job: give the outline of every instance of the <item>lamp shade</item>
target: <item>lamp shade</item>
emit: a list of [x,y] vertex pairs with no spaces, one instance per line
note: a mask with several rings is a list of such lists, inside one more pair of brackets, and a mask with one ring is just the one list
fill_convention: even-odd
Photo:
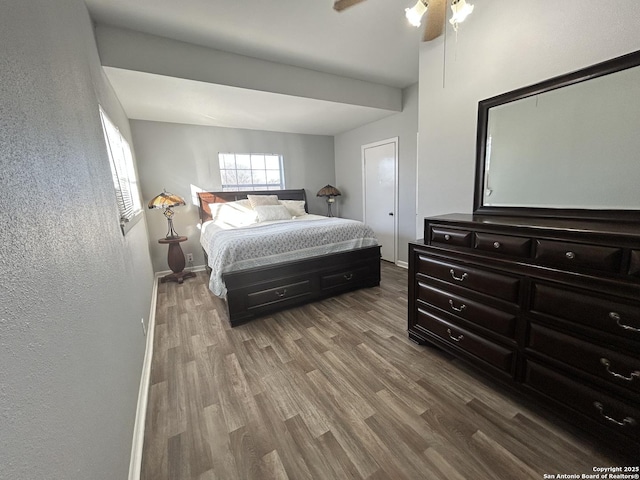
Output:
[[149,209],[158,208],[162,208],[164,209],[179,206],[185,205],[185,200],[181,197],[164,191],[155,197],[149,202],[148,207]]
[[329,197],[340,196],[341,192],[336,188],[330,185],[326,185],[326,186],[319,190],[317,194],[318,197]]
[[328,211],[326,216],[333,217],[331,206],[335,201],[335,197],[341,195],[341,192],[336,188],[330,185],[326,185],[326,186],[319,190],[317,194],[318,197],[326,197]]
[[168,223],[168,231],[166,237],[167,239],[180,237],[173,227],[173,218],[174,213],[172,209],[173,207],[186,205],[185,200],[181,197],[165,191],[155,197],[149,202],[148,207],[150,209],[164,209],[163,213],[167,219]]

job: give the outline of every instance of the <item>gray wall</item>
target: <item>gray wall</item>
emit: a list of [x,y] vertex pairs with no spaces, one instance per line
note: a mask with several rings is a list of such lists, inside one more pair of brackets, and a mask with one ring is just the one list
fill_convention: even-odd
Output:
[[126,117],[105,79],[99,62],[89,17],[83,0],[3,0],[0,10],[0,106],[0,171],[2,226],[0,230],[2,276],[0,290],[0,478],[10,480],[52,479],[69,480],[126,479],[145,343],[139,320],[149,316],[153,279],[145,223],[140,221],[124,239],[120,231],[114,190],[98,112],[99,102],[130,139]]
[[418,208],[417,228],[420,229],[423,216],[458,212],[471,213],[473,206],[477,104],[480,100],[640,49],[640,30],[638,26],[640,3],[635,0],[617,0],[613,3],[594,0],[568,0],[560,2],[515,2],[508,0],[495,0],[478,4],[473,13],[460,27],[456,38],[447,23],[446,57],[443,37],[420,45],[420,76]]
[[[145,204],[164,189],[186,199],[188,206],[175,208],[174,224],[178,233],[189,237],[188,241],[181,244],[183,251],[194,255],[194,266],[204,265],[204,259],[199,241],[197,198],[192,198],[192,186],[207,191],[221,190],[221,185],[218,167],[218,152],[257,153],[281,153],[284,159],[285,183],[287,188],[305,188],[311,213],[325,214],[326,205],[321,199],[315,196],[318,190],[328,183],[335,184],[334,151],[333,137],[178,124],[133,120],[131,124],[139,169],[143,203]],[[164,237],[167,231],[167,221],[159,210],[146,210],[153,267],[156,272],[168,270],[167,259],[167,245],[157,244],[157,239]]]
[[408,258],[407,243],[416,239],[415,221],[416,159],[418,121],[418,83],[403,90],[403,112],[335,136],[336,185],[343,195],[336,200],[342,217],[360,220],[363,218],[363,187],[361,146],[367,144],[394,137],[399,137],[399,154],[398,243],[397,248],[399,261],[407,262]]

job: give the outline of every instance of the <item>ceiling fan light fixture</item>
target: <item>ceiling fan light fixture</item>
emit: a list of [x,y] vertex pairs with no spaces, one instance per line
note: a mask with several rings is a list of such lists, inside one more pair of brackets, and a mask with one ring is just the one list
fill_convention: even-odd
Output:
[[451,8],[453,13],[450,23],[456,28],[458,24],[463,22],[469,14],[471,14],[474,8],[474,5],[468,4],[467,5],[466,0],[452,0]]
[[426,12],[428,7],[428,0],[418,0],[415,5],[411,8],[405,8],[405,14],[407,19],[412,26],[419,27],[421,24],[421,20],[423,16]]

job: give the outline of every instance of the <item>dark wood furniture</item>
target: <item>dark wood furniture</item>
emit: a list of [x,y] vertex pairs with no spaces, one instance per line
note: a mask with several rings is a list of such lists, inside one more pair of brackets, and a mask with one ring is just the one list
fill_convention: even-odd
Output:
[[195,277],[195,272],[184,271],[185,265],[185,258],[180,243],[185,241],[189,238],[185,236],[179,236],[177,237],[162,238],[158,240],[158,243],[163,244],[168,244],[168,264],[173,273],[164,276],[160,278],[161,283],[169,281],[174,281],[182,284],[185,278]]
[[[222,275],[227,289],[226,305],[231,326],[235,326],[262,315],[360,288],[377,286],[380,282],[380,246],[373,246],[317,257],[280,263],[226,273]],[[211,219],[209,204],[247,199],[247,195],[277,195],[280,200],[306,200],[305,189],[293,190],[228,192],[198,192],[200,217],[202,223]],[[209,272],[207,254],[205,250],[205,258]]]
[[420,344],[431,343],[467,361],[475,367],[535,397],[570,421],[607,441],[637,460],[640,456],[640,224],[589,221],[453,214],[425,219],[424,238],[409,245],[409,296],[408,325],[409,337]]

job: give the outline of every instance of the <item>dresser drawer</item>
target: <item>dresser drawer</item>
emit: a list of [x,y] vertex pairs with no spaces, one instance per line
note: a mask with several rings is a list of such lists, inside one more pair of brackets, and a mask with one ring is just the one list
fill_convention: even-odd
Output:
[[256,291],[247,294],[247,308],[250,309],[281,303],[285,303],[290,300],[296,299],[303,296],[312,294],[312,286],[310,280],[298,281],[300,282],[284,283],[276,287]]
[[592,245],[571,243],[555,241],[536,240],[536,248],[535,259],[542,263],[553,265],[592,269],[611,272],[619,272],[621,267],[622,249]]
[[448,245],[466,247],[471,247],[472,232],[468,231],[452,229],[447,229],[436,227],[431,227],[431,243],[440,243]]
[[483,304],[455,294],[450,293],[426,284],[422,282],[418,282],[417,289],[417,298],[426,303],[432,305],[482,327],[504,336],[511,338],[515,338],[516,317],[512,314],[487,306]]
[[331,289],[348,285],[358,284],[368,277],[371,273],[370,269],[366,267],[359,267],[361,268],[349,269],[335,273],[321,276],[321,287],[323,290],[327,289]]
[[458,285],[499,298],[512,302],[517,303],[520,283],[520,279],[516,277],[496,273],[480,268],[437,260],[423,255],[419,255],[417,261],[417,272],[450,283]]
[[506,372],[511,373],[515,356],[513,351],[505,347],[499,345],[478,335],[472,333],[431,313],[419,308],[416,317],[418,326],[435,336],[456,347],[465,351]]
[[640,250],[632,250],[630,257],[630,262],[628,272],[628,274],[633,276],[640,277]]
[[640,435],[640,410],[622,402],[606,394],[578,383],[558,373],[527,359],[526,365],[525,384],[538,391],[584,414],[600,423],[628,436],[637,442]]
[[476,233],[474,247],[477,249],[489,252],[521,257],[528,258],[531,252],[531,238],[512,236],[500,235],[485,233]]
[[617,335],[624,338],[640,340],[640,305],[634,305],[621,302],[611,299],[597,297],[589,292],[579,293],[543,284],[535,283],[533,287],[533,294],[532,311],[550,315]]
[[528,349],[547,356],[601,378],[620,386],[636,392],[640,392],[640,359],[631,357],[575,338],[532,323],[528,343]]

